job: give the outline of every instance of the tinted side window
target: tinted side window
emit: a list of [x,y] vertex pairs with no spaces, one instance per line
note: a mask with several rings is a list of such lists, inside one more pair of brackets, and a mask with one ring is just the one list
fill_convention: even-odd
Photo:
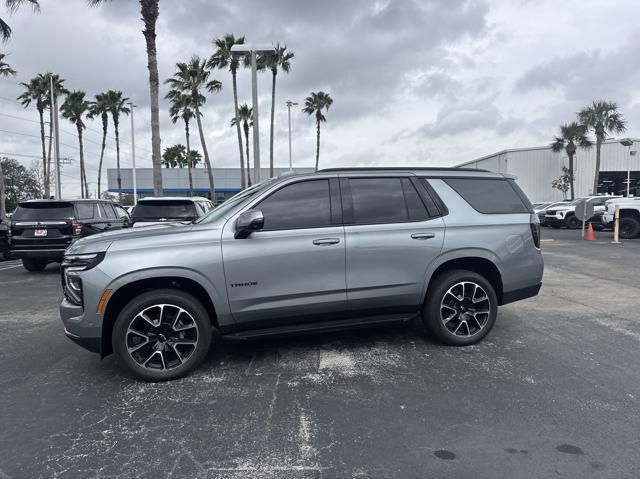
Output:
[[77,203],[76,208],[78,219],[89,219],[98,218],[99,216],[95,203]]
[[104,217],[110,219],[117,219],[118,217],[114,210],[113,206],[111,204],[107,203],[99,203],[102,208]]
[[490,214],[513,213],[529,213],[528,208],[511,184],[510,180],[494,179],[466,178],[448,178],[443,180],[468,202],[474,209],[481,213]]
[[399,222],[420,221],[428,219],[428,213],[416,190],[408,179],[392,178],[351,178],[349,182],[353,203],[354,224],[395,223]]
[[277,191],[255,207],[263,212],[264,220],[264,229],[286,229],[331,226],[331,215],[329,185],[329,180],[312,180],[288,185]]

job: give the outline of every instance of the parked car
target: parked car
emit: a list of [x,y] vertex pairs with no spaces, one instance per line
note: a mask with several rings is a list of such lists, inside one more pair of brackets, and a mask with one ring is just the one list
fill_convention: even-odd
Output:
[[32,200],[20,202],[12,218],[11,225],[11,242],[10,253],[11,257],[21,259],[24,267],[30,271],[41,271],[50,262],[61,262],[65,249],[76,239],[107,231],[120,229],[128,227],[128,217],[122,217],[120,210],[116,211],[113,203],[107,200],[89,199],[87,200]]
[[313,173],[269,179],[241,192],[189,226],[171,223],[98,235],[75,242],[65,254],[62,270],[64,297],[59,308],[67,337],[103,357],[114,352],[134,375],[152,381],[177,378],[196,368],[208,352],[214,327],[224,338],[239,340],[409,321],[420,316],[430,331],[446,345],[470,345],[478,342],[492,330],[499,306],[538,294],[543,272],[539,224],[527,198],[511,177],[476,169],[383,169],[329,169]]
[[213,209],[213,204],[209,199],[202,197],[147,197],[139,200],[132,214],[132,221],[133,227],[147,226],[167,222],[192,222],[207,213]]
[[9,241],[10,231],[9,222],[0,219],[0,260],[5,259],[9,259]]
[[613,225],[616,203],[619,207],[619,234],[621,238],[629,239],[640,236],[640,197],[635,197],[631,198],[622,198],[606,201],[606,209],[603,215],[603,222],[611,227]]
[[576,205],[583,199],[587,200],[593,207],[595,215],[605,210],[605,201],[619,197],[615,196],[588,196],[586,197],[579,198],[566,205],[558,207],[548,208],[545,214],[545,223],[554,228],[559,228],[563,226],[572,229],[580,228],[582,223],[575,214]]
[[547,210],[557,207],[568,205],[571,201],[563,201],[559,202],[554,202],[540,203],[537,207],[533,204],[534,212],[538,217],[541,226],[546,226],[546,214]]

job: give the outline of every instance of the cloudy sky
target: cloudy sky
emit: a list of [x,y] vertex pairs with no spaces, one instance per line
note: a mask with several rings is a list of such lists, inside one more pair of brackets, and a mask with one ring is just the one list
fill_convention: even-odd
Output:
[[[161,0],[157,40],[160,78],[170,77],[176,63],[196,54],[205,57],[212,55],[212,39],[228,32],[246,35],[248,42],[285,44],[296,53],[290,74],[278,75],[275,148],[276,167],[288,165],[286,99],[302,103],[310,91],[324,90],[334,98],[333,104],[322,127],[321,167],[371,165],[449,166],[507,148],[547,145],[561,123],[572,120],[577,109],[595,98],[616,100],[629,123],[629,136],[640,135],[640,63],[636,59],[640,46],[640,6],[637,0],[275,0]],[[88,8],[84,0],[41,0],[42,12],[34,15],[27,7],[7,19],[15,32],[11,40],[0,48],[19,75],[14,79],[0,79],[0,154],[22,154],[21,161],[28,165],[39,150],[37,114],[34,108],[23,109],[14,99],[21,91],[19,84],[39,72],[54,71],[65,77],[67,88],[85,90],[90,96],[107,89],[120,89],[138,105],[136,116],[136,149],[139,166],[150,166],[149,105],[145,48],[138,6],[135,0],[116,0],[97,9]],[[223,91],[208,98],[203,117],[207,140],[215,167],[238,165],[237,139],[228,124],[233,110],[230,72],[217,70],[212,76],[223,83]],[[298,110],[292,110],[294,162],[297,166],[313,166],[315,148],[315,122]],[[271,74],[259,76],[262,159],[267,159]],[[98,122],[88,122],[86,149],[89,181],[95,185],[100,136]],[[169,121],[166,101],[161,102],[162,148],[183,141],[183,130]],[[74,126],[62,120],[62,156],[78,158]],[[65,193],[72,194],[78,191],[78,163],[64,169]],[[239,100],[250,102],[250,71],[239,72]],[[123,121],[122,164],[130,167],[130,133],[127,119]],[[110,139],[106,157],[108,168],[115,164],[115,147]]]

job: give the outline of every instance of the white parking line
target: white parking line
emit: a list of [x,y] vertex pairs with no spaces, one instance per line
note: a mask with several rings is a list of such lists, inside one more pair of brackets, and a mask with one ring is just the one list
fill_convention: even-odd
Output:
[[19,264],[18,265],[14,265],[8,266],[0,265],[0,271],[1,271],[18,268],[18,267],[22,266]]

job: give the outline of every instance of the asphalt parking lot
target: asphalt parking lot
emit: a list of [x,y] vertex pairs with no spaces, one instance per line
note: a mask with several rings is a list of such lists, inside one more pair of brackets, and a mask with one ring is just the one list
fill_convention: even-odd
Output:
[[150,384],[134,381],[121,371],[113,357],[102,360],[65,339],[56,308],[60,292],[58,267],[51,265],[41,274],[28,273],[12,261],[0,265],[0,478],[68,477],[325,478],[505,478],[558,477],[637,478],[640,471],[640,239],[611,246],[611,233],[597,232],[596,242],[579,241],[579,231],[543,229],[546,271],[540,296],[501,308],[494,331],[479,346],[450,348],[436,343],[419,324],[237,344],[215,340],[205,364],[192,376],[172,383]]

